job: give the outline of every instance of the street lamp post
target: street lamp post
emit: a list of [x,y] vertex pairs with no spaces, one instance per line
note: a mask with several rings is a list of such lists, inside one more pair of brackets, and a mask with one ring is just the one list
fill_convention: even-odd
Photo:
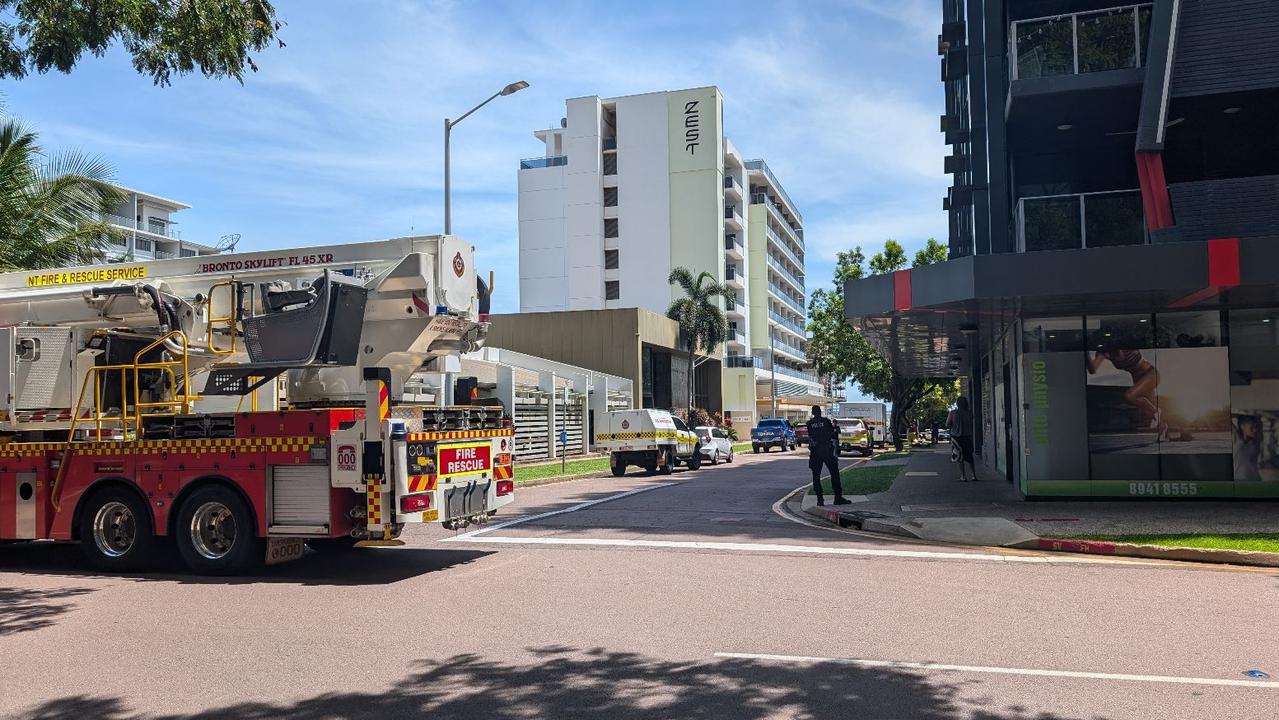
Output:
[[776,377],[775,340],[770,327],[770,352],[771,392],[772,417],[777,417],[777,382]]
[[451,129],[463,120],[499,96],[507,96],[529,87],[529,83],[521,80],[507,85],[464,114],[456,120],[444,119],[444,234],[451,234],[451,185],[450,162],[450,141]]

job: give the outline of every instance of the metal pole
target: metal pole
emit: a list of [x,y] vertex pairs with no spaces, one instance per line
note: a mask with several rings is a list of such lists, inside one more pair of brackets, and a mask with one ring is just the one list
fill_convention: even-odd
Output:
[[777,390],[775,352],[774,343],[775,339],[770,328],[770,361],[772,417],[777,417]]
[[444,124],[444,234],[451,234],[451,199],[450,195],[451,189],[450,166],[450,144],[451,124],[449,119],[445,117]]

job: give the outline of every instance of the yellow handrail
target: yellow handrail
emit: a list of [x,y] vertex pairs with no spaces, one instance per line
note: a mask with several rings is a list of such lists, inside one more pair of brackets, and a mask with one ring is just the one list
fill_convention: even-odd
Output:
[[[239,309],[236,294],[237,281],[229,280],[216,283],[211,286],[208,295],[206,330],[207,336],[207,343],[209,351],[217,355],[232,355],[236,349],[236,330]],[[214,315],[214,302],[215,292],[221,287],[227,287],[230,297],[229,304],[231,312],[227,315]],[[218,347],[215,341],[215,326],[219,324],[224,324],[230,336],[230,347]]]

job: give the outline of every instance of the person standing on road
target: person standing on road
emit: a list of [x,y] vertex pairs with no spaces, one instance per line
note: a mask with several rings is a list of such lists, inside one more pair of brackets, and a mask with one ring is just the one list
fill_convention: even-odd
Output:
[[843,495],[837,458],[838,431],[830,419],[823,417],[820,406],[813,406],[811,418],[806,425],[808,430],[810,455],[809,466],[812,473],[812,482],[818,505],[825,505],[821,477],[823,466],[830,472],[831,484],[835,494],[834,505],[852,504]]
[[957,399],[956,408],[950,412],[946,424],[952,440],[959,449],[960,482],[967,482],[968,478],[965,472],[965,464],[972,470],[972,481],[978,481],[974,458],[974,423],[968,399],[962,396]]

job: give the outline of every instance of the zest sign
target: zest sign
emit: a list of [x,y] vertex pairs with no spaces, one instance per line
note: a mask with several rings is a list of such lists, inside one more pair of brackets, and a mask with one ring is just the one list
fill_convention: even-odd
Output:
[[438,448],[437,466],[439,475],[443,477],[476,474],[488,472],[492,469],[492,448],[489,442],[462,445],[442,446]]

